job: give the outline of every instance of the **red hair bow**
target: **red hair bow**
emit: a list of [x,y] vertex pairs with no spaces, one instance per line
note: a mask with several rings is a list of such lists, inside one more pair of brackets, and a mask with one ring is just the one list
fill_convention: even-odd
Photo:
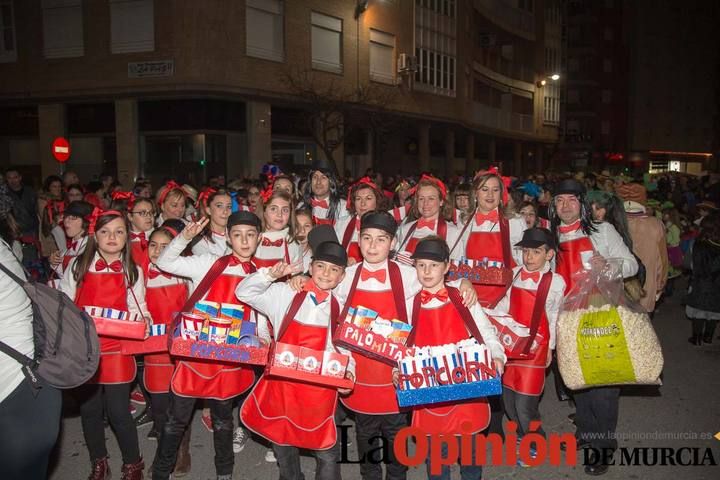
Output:
[[372,180],[369,176],[364,176],[351,185],[348,191],[347,202],[348,206],[351,202],[351,198],[353,191],[357,191],[359,186],[365,185],[377,192],[378,187]]
[[416,192],[421,182],[426,181],[433,183],[437,186],[440,191],[443,200],[447,198],[447,189],[444,183],[439,179],[431,175],[423,174],[420,178],[417,184],[409,190],[410,195],[414,195]]
[[127,207],[129,211],[133,208],[136,198],[133,192],[127,191],[129,192],[116,191],[111,194],[112,201],[116,201],[127,200]]
[[206,188],[199,194],[198,199],[195,206],[196,208],[197,209],[201,202],[204,207],[207,208],[207,204],[209,197],[217,193],[217,189],[211,188]]
[[106,210],[104,211],[98,207],[94,207],[93,212],[84,218],[89,222],[88,233],[89,235],[93,235],[95,233],[96,225],[98,219],[103,216],[110,215],[114,215],[122,218],[122,214],[118,211],[114,210]]
[[170,191],[176,190],[180,190],[185,198],[187,195],[186,193],[179,184],[172,180],[169,180],[166,184],[162,193],[158,199],[158,206],[161,207]]
[[58,216],[63,215],[65,207],[65,202],[61,200],[56,200],[50,199],[47,203],[46,207],[50,224],[53,224],[54,220],[54,212],[57,212]]
[[474,175],[474,180],[482,176],[489,175],[494,175],[499,177],[504,187],[503,190],[502,197],[503,205],[508,205],[509,191],[512,181],[511,177],[503,176],[501,175],[497,166],[493,166],[488,169],[479,171]]

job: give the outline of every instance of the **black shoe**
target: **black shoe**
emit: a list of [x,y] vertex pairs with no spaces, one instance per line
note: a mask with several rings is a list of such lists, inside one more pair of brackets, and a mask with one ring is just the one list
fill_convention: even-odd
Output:
[[[601,464],[599,456],[595,452],[591,452],[591,453],[588,459],[588,464],[586,464],[584,468],[584,472],[588,475],[597,476],[607,473],[609,466],[605,464]],[[578,438],[578,443],[580,440]]]
[[147,436],[148,439],[151,440],[157,441],[159,436],[158,432],[155,427],[154,425],[149,432]]
[[575,424],[575,420],[576,414],[574,413],[572,413],[567,416],[567,417],[571,423]]
[[688,341],[691,345],[700,346],[702,345],[702,341],[700,336],[696,335],[694,335],[690,337],[689,336]]
[[703,337],[702,342],[706,344],[712,344],[713,339],[712,336],[713,335],[707,335]]
[[577,438],[576,443],[576,448],[579,450],[583,448],[587,447],[591,444],[590,443],[588,440],[580,438]]
[[153,423],[152,415],[150,409],[146,408],[142,413],[135,418],[136,427],[141,427]]

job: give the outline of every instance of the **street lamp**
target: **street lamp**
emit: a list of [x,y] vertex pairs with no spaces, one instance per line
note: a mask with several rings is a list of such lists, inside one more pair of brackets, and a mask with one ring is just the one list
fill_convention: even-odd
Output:
[[560,79],[560,75],[556,73],[555,73],[541,80],[539,80],[536,84],[539,88],[544,86],[547,84],[547,80],[557,81]]
[[357,0],[357,2],[354,15],[355,19],[357,19],[367,10],[368,6],[369,0]]

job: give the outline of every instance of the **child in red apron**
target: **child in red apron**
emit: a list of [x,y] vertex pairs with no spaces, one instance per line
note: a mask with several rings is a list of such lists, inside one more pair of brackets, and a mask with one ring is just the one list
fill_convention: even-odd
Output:
[[[212,416],[215,453],[215,464],[218,480],[231,480],[234,465],[233,444],[234,423],[232,413],[233,399],[248,390],[254,382],[255,376],[251,368],[234,364],[217,362],[180,360],[176,365],[171,381],[170,407],[164,430],[161,435],[153,467],[153,480],[167,480],[176,462],[177,453],[184,433],[191,420],[197,398],[207,399]],[[167,247],[160,255],[156,263],[159,268],[168,273],[189,278],[195,289],[189,303],[204,300],[221,303],[242,304],[234,294],[239,283],[256,270],[251,261],[257,247],[260,230],[260,219],[253,213],[240,211],[232,214],[228,219],[228,238],[232,254],[219,258],[211,254],[186,257],[180,256],[190,241],[206,227],[210,220],[206,218],[198,222],[191,222]],[[198,287],[211,269],[220,274],[202,292]],[[258,322],[256,313],[245,305],[248,320]]]
[[60,282],[64,275],[71,260],[84,252],[87,242],[87,234],[89,222],[86,218],[93,212],[93,206],[86,202],[82,201],[76,201],[70,203],[64,211],[61,226],[62,224],[63,234],[67,238],[65,252],[57,251],[50,255],[49,260],[51,266],[53,270],[53,279],[48,283],[55,288],[59,288]]
[[295,232],[294,203],[289,194],[283,190],[278,190],[270,193],[268,198],[262,205],[261,217],[264,226],[253,261],[258,268],[275,265],[279,261],[293,264],[301,260],[302,254],[299,244],[294,239]]
[[363,260],[358,245],[358,236],[360,228],[360,220],[364,214],[370,211],[382,209],[385,201],[384,195],[372,181],[369,177],[363,177],[350,187],[347,201],[348,209],[351,216],[338,220],[334,226],[337,237],[348,253],[348,264],[352,265]]
[[[525,358],[516,358],[508,360],[503,378],[503,401],[508,418],[516,423],[519,438],[530,432],[529,426],[531,421],[540,420],[539,404],[544,388],[546,369],[552,361],[552,353],[555,348],[557,320],[564,296],[565,286],[563,278],[551,272],[551,263],[556,251],[555,240],[550,230],[539,228],[532,228],[525,231],[522,240],[515,246],[523,248],[523,265],[514,268],[513,284],[497,307],[498,310],[508,312],[516,322],[530,329],[530,335],[536,332],[535,340],[539,344],[537,352]],[[541,428],[537,433],[544,434]]]
[[[449,248],[442,238],[430,235],[419,242],[413,256],[418,279],[424,288],[414,297],[410,316],[413,329],[407,344],[420,347],[442,345],[454,343],[473,337],[480,343],[484,343],[491,353],[495,369],[501,373],[506,359],[505,354],[492,326],[479,305],[468,308],[463,305],[459,291],[445,284],[444,278],[449,268]],[[490,418],[490,408],[486,399],[482,398],[457,403],[414,409],[412,413],[412,425],[431,435],[457,435],[461,432],[474,435],[488,427]],[[483,468],[479,465],[460,465],[461,478],[481,479]],[[428,456],[427,469],[429,479],[450,478],[450,467],[444,464],[440,476],[430,474],[431,464]],[[396,384],[398,369],[393,369],[393,379]],[[448,456],[445,449],[443,457]]]
[[139,265],[141,260],[146,261],[149,237],[154,227],[155,217],[155,208],[152,202],[147,198],[137,197],[127,203],[127,213],[131,226],[130,242],[134,261]]
[[[174,314],[181,311],[188,297],[188,285],[185,279],[164,272],[157,267],[156,263],[160,254],[179,233],[166,222],[151,234],[147,253],[148,257],[146,277],[146,297],[147,305],[153,319],[153,325],[166,325],[166,333],[170,330]],[[153,421],[154,438],[158,438],[166,422],[170,396],[169,395],[171,378],[174,371],[174,364],[169,354],[165,353],[149,353],[144,355],[143,383],[149,395],[151,416]],[[187,442],[183,442],[175,469],[176,475],[182,471],[186,473],[189,469],[189,435],[187,435]]]
[[398,252],[396,260],[412,265],[411,257],[419,240],[430,235],[436,235],[445,240],[452,252],[452,258],[459,258],[464,256],[464,247],[459,240],[460,231],[452,222],[453,207],[447,200],[447,189],[443,182],[429,175],[423,175],[416,186],[410,192],[414,194],[412,207],[408,218],[398,227],[397,238]]
[[[334,291],[345,307],[340,317],[344,318],[348,308],[360,305],[375,310],[383,319],[397,319],[408,323],[406,302],[411,301],[421,288],[414,269],[387,259],[395,244],[396,222],[391,214],[383,211],[367,212],[361,220],[360,239],[359,244],[364,261],[348,268],[344,279]],[[376,447],[374,438],[379,435],[387,439],[390,458],[386,458],[387,479],[405,479],[407,468],[396,461],[393,451],[393,444],[396,433],[408,423],[405,413],[400,413],[392,380],[392,366],[359,354],[355,355],[357,380],[354,390],[348,397],[341,399],[344,406],[356,413],[357,442],[360,458],[367,458],[368,451]],[[379,464],[366,461],[360,464],[362,478],[382,478],[382,469]],[[473,287],[464,279],[462,289],[468,303],[474,303],[475,297]]]
[[202,191],[199,196],[197,204],[201,212],[211,220],[203,233],[195,239],[192,248],[193,255],[201,255],[206,253],[210,253],[218,257],[227,254],[229,250],[227,243],[226,236],[227,222],[232,210],[232,199],[229,193],[225,189],[218,190],[210,188]]
[[[349,390],[266,376],[261,378],[241,407],[241,419],[247,428],[271,441],[280,470],[280,478],[287,480],[300,480],[304,478],[300,466],[300,449],[310,450],[317,461],[315,478],[321,480],[340,480],[340,445],[337,441],[335,418],[338,395],[348,394]],[[238,298],[267,315],[277,341],[322,351],[339,352],[351,357],[345,377],[354,380],[355,366],[349,351],[334,346],[332,342],[333,326],[337,323],[341,306],[331,291],[343,279],[347,256],[345,250],[338,242],[324,242],[314,248],[310,279],[305,285],[303,292],[295,292],[287,283],[273,282],[292,273],[292,266],[282,261],[270,268],[264,268],[247,278],[236,290]]]
[[[117,211],[102,211],[96,208],[88,219],[88,243],[83,255],[72,259],[61,281],[61,290],[74,300],[79,307],[94,306],[114,309],[142,315],[149,320],[145,300],[145,290],[143,272],[133,262],[128,246],[129,226],[123,214]],[[89,383],[78,388],[83,432],[93,465],[90,480],[101,480],[110,478],[103,416],[105,412],[116,435],[123,459],[122,478],[130,480],[142,480],[144,464],[139,451],[136,426],[128,408],[131,383],[136,375],[136,366],[134,357],[121,354],[119,339],[100,336],[101,358],[97,373]]]

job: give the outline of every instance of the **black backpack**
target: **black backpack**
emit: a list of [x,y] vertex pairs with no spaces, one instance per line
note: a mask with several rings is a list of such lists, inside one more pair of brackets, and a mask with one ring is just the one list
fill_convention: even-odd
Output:
[[33,331],[35,351],[34,358],[30,358],[0,341],[0,350],[23,365],[22,371],[34,389],[40,388],[37,375],[51,386],[62,389],[73,388],[85,383],[96,373],[99,361],[99,342],[94,322],[89,315],[77,307],[67,295],[49,286],[33,281],[25,281],[0,263],[0,269],[22,287],[31,301],[33,312]]

